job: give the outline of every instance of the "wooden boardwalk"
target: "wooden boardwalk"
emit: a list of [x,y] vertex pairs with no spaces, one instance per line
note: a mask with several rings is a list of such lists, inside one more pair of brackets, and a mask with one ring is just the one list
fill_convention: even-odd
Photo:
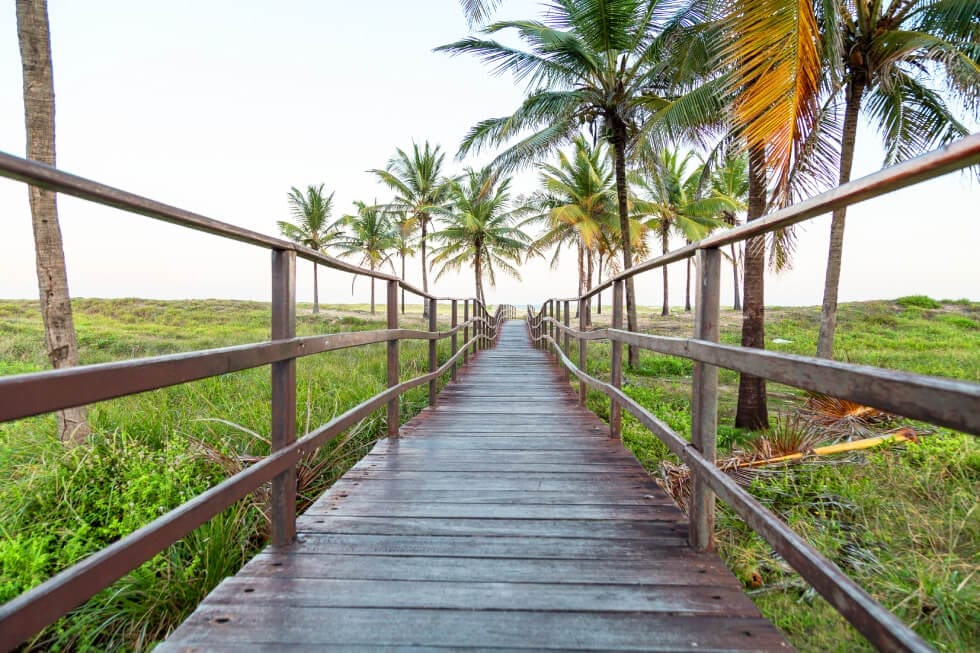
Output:
[[609,438],[606,424],[582,407],[546,354],[531,348],[522,322],[506,322],[497,348],[482,352],[439,397],[439,403],[403,426],[401,439],[382,441],[298,520],[298,541],[288,548],[264,551],[216,589],[158,651],[427,649],[538,650],[791,650],[777,629],[763,619],[717,556],[688,549],[685,518],[618,441]]

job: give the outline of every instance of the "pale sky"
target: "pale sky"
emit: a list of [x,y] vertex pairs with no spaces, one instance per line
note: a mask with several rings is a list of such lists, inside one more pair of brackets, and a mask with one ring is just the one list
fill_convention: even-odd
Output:
[[[335,217],[352,210],[352,200],[386,202],[388,195],[365,170],[383,167],[396,148],[427,140],[442,145],[455,172],[469,163],[452,160],[461,137],[477,120],[510,113],[524,96],[510,78],[495,78],[475,59],[433,53],[431,48],[463,37],[468,31],[457,0],[336,2],[211,0],[157,2],[49,0],[56,97],[58,165],[64,170],[257,231],[276,234],[275,220],[288,219],[288,188],[323,183],[335,194]],[[73,297],[233,298],[269,300],[269,254],[262,250],[62,196],[59,206]],[[841,286],[842,301],[926,294],[939,298],[980,298],[980,213],[977,184],[959,173],[850,209]],[[22,184],[0,179],[0,298],[37,297],[27,192]],[[830,218],[820,218],[802,226],[794,268],[768,279],[767,302],[774,305],[820,304]],[[21,72],[13,2],[3,2],[0,15],[0,150],[24,156],[24,137]],[[488,300],[521,304],[576,291],[572,256],[556,272],[540,261],[525,265],[523,282],[502,278]],[[321,270],[321,302],[367,301],[367,284],[359,280],[352,297],[350,275]],[[882,156],[868,127],[862,124],[854,177],[879,168]],[[473,276],[470,272],[434,284],[438,295],[473,295]],[[636,286],[640,305],[660,304],[660,275],[643,275]],[[539,15],[536,1],[507,0],[498,17],[530,18]],[[309,302],[312,292],[310,263],[299,263],[298,299]],[[671,305],[682,304],[683,266],[672,267]],[[521,191],[531,191],[536,176],[525,173],[514,186]],[[421,286],[419,262],[409,262],[409,281]],[[730,272],[724,272],[723,301],[731,301]]]

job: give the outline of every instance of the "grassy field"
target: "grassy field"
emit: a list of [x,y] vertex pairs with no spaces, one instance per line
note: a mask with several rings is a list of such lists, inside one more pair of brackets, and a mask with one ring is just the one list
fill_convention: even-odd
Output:
[[[53,415],[0,424],[0,601],[7,600],[196,495],[269,450],[270,376],[267,366],[106,402],[91,406],[92,446],[66,451],[56,437]],[[142,650],[179,623],[220,579],[236,570],[263,545],[267,527],[263,493],[256,493],[112,586],[43,634],[31,647],[40,650]],[[269,304],[210,300],[178,301],[81,299],[73,301],[82,363],[94,363],[262,341],[269,338]],[[297,361],[298,426],[304,433],[385,388],[385,344],[318,354]],[[37,302],[1,301],[0,306],[0,374],[12,374],[46,369]],[[383,410],[357,425],[341,443],[307,461],[307,472],[323,471],[300,490],[311,501],[360,457],[384,431]],[[298,335],[380,328],[365,306],[329,306],[317,317],[304,305],[299,306]],[[427,371],[427,344],[407,341],[401,345],[401,375],[404,381]],[[402,417],[407,420],[426,404],[426,388],[420,387],[402,396]],[[405,328],[422,328],[421,306],[409,306],[400,323]],[[439,344],[439,361],[448,357],[448,340]],[[442,327],[449,320],[440,314]]]
[[[92,406],[93,445],[67,452],[55,438],[53,417],[34,418],[0,426],[0,598],[6,600],[182,502],[268,450],[269,372],[260,368]],[[976,505],[980,468],[980,449],[972,438],[938,429],[915,444],[890,446],[820,464],[800,465],[759,475],[750,490],[941,650],[975,650],[980,647],[977,623],[980,526]],[[113,586],[44,633],[34,644],[36,649],[143,650],[181,620],[223,576],[233,572],[261,547],[266,528],[262,495],[242,502]],[[212,300],[78,300],[74,301],[83,364],[259,341],[268,338],[269,304]],[[976,381],[980,380],[980,303],[908,299],[842,305],[837,356],[844,360]],[[772,551],[734,517],[720,508],[718,537],[721,553],[763,610],[801,650],[859,650],[867,645],[819,597],[815,597]],[[298,423],[304,432],[384,388],[384,344],[311,356],[298,362]],[[682,433],[689,434],[690,362],[645,352],[638,369],[627,371],[627,391]],[[44,369],[43,341],[36,302],[0,301],[0,375]],[[383,431],[383,412],[357,426],[341,446],[322,453],[308,465],[325,469],[318,482],[302,488],[310,500],[352,464]],[[809,355],[815,349],[817,310],[810,308],[769,309],[767,339],[773,349]],[[364,306],[327,306],[319,317],[300,306],[299,335],[381,327],[382,309],[373,320]],[[754,436],[731,427],[737,375],[721,372],[720,440],[725,454],[741,447]],[[670,456],[663,445],[627,415],[623,439],[653,475]],[[694,327],[690,314],[678,313],[662,320],[657,309],[640,309],[643,330],[688,336]],[[411,378],[426,370],[425,343],[402,344],[402,378]],[[791,411],[803,398],[792,388],[770,386],[773,414]],[[589,371],[608,376],[609,346],[589,345]],[[723,311],[722,340],[737,343],[740,315]],[[403,397],[403,420],[425,405],[424,387]],[[419,306],[410,306],[400,325],[424,329]],[[602,416],[608,413],[608,400],[590,394],[589,406]],[[439,359],[448,355],[448,343],[443,342]],[[597,326],[608,316],[594,315]]]
[[[980,577],[980,511],[976,510],[980,480],[980,447],[974,437],[896,419],[881,425],[882,430],[910,424],[920,433],[919,443],[886,446],[870,451],[769,471],[754,480],[749,490],[940,651],[980,651]],[[936,301],[922,296],[847,304],[840,306],[836,356],[838,360],[980,382],[980,304],[967,301]],[[871,650],[865,641],[761,540],[726,508],[718,508],[718,550],[766,616],[775,622],[801,651]],[[626,392],[685,436],[690,434],[691,361],[643,352],[639,368],[626,371]],[[817,308],[767,308],[767,348],[810,356],[816,349],[819,312]],[[719,458],[736,453],[757,435],[733,428],[737,392],[737,374],[723,369],[720,373]],[[662,460],[678,462],[660,441],[628,415],[624,415],[623,439],[652,474],[660,474]],[[664,319],[657,312],[640,309],[640,329],[653,333],[687,337],[693,332],[693,314],[677,312]],[[771,419],[778,425],[791,423],[789,416],[806,402],[805,394],[791,387],[769,384]],[[587,361],[590,374],[609,379],[609,348],[606,344],[589,344]],[[740,335],[740,314],[722,311],[721,341],[737,345]],[[608,399],[590,391],[588,406],[602,416],[608,416]],[[608,325],[608,315],[593,315],[594,326]]]

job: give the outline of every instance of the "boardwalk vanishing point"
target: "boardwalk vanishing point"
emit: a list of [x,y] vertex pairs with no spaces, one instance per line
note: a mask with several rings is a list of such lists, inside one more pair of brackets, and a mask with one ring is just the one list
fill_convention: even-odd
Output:
[[399,649],[677,651],[792,650],[779,631],[762,616],[715,553],[696,553],[688,547],[686,518],[619,441],[608,436],[608,425],[582,406],[547,353],[531,347],[523,321],[505,322],[497,348],[482,351],[439,396],[438,403],[402,426],[400,438],[383,440],[298,519],[295,545],[261,552],[236,575],[223,581],[157,652]]

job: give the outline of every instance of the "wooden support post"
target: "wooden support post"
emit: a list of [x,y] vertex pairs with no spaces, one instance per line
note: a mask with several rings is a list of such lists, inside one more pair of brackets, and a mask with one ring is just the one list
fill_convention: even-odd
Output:
[[[570,324],[570,301],[564,301],[563,318],[563,325],[568,328]],[[570,351],[569,347],[570,343],[570,336],[566,331],[563,337],[564,349],[565,355],[570,355]]]
[[[553,299],[549,301],[549,318],[554,320],[556,311],[556,301]],[[553,322],[548,322],[547,328],[548,336],[553,339],[555,336],[556,330]],[[549,341],[548,346],[548,350],[555,353],[552,349],[553,346]]]
[[[458,301],[454,298],[451,302],[451,326],[454,330],[458,325]],[[451,355],[454,357],[458,350],[458,343],[457,334],[454,333],[451,337]],[[451,380],[454,381],[457,379],[457,375],[458,361],[453,363],[451,370]]]
[[[296,438],[296,363],[294,358],[271,364],[271,451],[275,452],[293,443]],[[272,250],[272,305],[271,338],[275,340],[295,338],[296,330],[295,307],[295,280],[296,252],[289,250]],[[296,469],[294,464],[272,479],[270,500],[271,530],[271,542],[273,546],[285,546],[294,542],[296,531]]]
[[[716,459],[717,427],[718,374],[717,367],[695,361],[692,382],[692,445],[706,458],[712,461]],[[694,338],[714,342],[719,341],[719,322],[721,253],[718,248],[699,250],[700,263],[697,267],[697,288]],[[692,547],[698,551],[712,550],[714,546],[713,538],[715,497],[706,484],[694,474],[690,507],[690,523],[689,540]]]
[[[563,324],[566,328],[569,327],[570,321],[570,301],[564,301],[563,316]],[[569,345],[570,343],[570,337],[567,331],[563,335],[564,348],[563,349],[566,356],[571,356]],[[569,379],[569,372],[566,367],[564,377],[566,381]]]
[[[579,349],[578,366],[583,372],[586,372],[586,340],[581,337],[578,340]],[[588,300],[584,299],[579,299],[579,331],[584,333],[586,325],[586,308]],[[586,384],[580,380],[579,385],[579,405],[585,405],[586,399]]]
[[[613,286],[611,328],[616,329],[623,329],[623,298],[624,282],[616,281]],[[617,388],[621,388],[623,367],[622,360],[622,344],[610,339],[611,357],[611,385]],[[621,406],[614,400],[610,398],[610,437],[621,438],[622,419]]]
[[[399,339],[392,339],[387,341],[387,387],[391,388],[399,383],[400,366],[399,361]],[[386,316],[388,329],[398,329],[398,282],[390,279],[387,283]],[[387,404],[387,436],[393,438],[398,436],[400,421],[399,398],[394,396]]]
[[[468,363],[470,347],[467,343],[470,341],[470,328],[468,325],[464,327],[464,335],[463,339],[464,345],[463,362],[464,366]],[[463,319],[465,325],[469,320],[469,300],[464,298],[463,313]]]
[[[428,326],[431,333],[437,331],[437,300],[433,298],[427,300],[429,307],[429,312],[428,314],[429,322]],[[434,372],[437,368],[437,340],[429,340],[428,353],[429,355],[428,368],[429,373]],[[434,408],[436,404],[437,384],[437,379],[434,379],[429,382],[429,406]]]

